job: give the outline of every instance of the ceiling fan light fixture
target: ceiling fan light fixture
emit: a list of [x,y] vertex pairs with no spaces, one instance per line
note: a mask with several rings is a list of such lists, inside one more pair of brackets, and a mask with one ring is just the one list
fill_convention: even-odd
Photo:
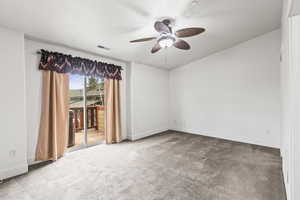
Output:
[[[172,46],[179,49],[184,50],[190,50],[191,46],[185,41],[179,38],[182,38],[194,36],[202,33],[206,30],[203,28],[197,27],[193,27],[180,29],[174,32],[173,31],[174,20],[165,18],[161,21],[156,21],[154,24],[154,29],[159,33],[159,37],[153,37],[143,38],[135,40],[130,41],[131,43],[142,42],[153,40],[158,38],[158,39],[153,47],[152,46],[151,52],[152,54],[157,52],[163,48],[168,48]],[[199,1],[195,0],[194,3]]]
[[175,42],[175,38],[171,36],[164,36],[160,38],[158,42],[158,44],[159,44],[161,48],[167,48],[172,46]]

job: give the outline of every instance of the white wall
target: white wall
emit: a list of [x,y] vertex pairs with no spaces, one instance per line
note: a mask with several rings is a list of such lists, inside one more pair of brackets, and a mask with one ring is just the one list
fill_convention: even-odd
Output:
[[296,200],[300,199],[300,193],[298,189],[300,186],[300,144],[299,146],[300,136],[299,134],[300,130],[300,16],[290,17],[289,10],[293,8],[288,6],[288,2],[284,1],[282,21],[282,42],[281,46],[282,60],[281,65],[282,109],[282,141],[281,150],[283,165],[283,172],[287,195],[287,200]]
[[41,49],[45,49],[51,51],[55,51],[63,53],[90,59],[95,60],[116,64],[121,66],[125,69],[122,70],[121,93],[121,99],[122,131],[122,135],[123,139],[127,139],[127,129],[126,114],[127,116],[126,103],[127,98],[126,95],[126,81],[127,65],[126,63],[85,53],[67,48],[56,45],[48,44],[43,42],[39,42],[27,39],[25,39],[25,51],[26,71],[25,69],[26,77],[26,106],[27,110],[26,115],[27,128],[28,136],[27,134],[28,146],[28,162],[31,163],[35,160],[35,153],[38,135],[40,121],[41,107],[41,98],[42,78],[42,74],[40,70],[38,70],[38,65],[40,60],[40,56],[36,53]]
[[291,200],[291,187],[289,175],[292,167],[291,162],[291,138],[292,134],[291,119],[291,109],[292,109],[290,101],[291,101],[291,85],[290,81],[291,81],[290,77],[292,74],[289,63],[290,62],[289,57],[289,47],[290,49],[289,42],[290,38],[289,37],[289,22],[288,17],[291,4],[292,1],[288,0],[289,1],[283,1],[283,7],[281,29],[282,34],[281,47],[281,107],[282,112],[281,123],[281,149],[283,173],[286,190],[287,198],[289,200]]
[[4,28],[0,28],[0,66],[1,70],[0,77],[0,89],[1,93],[0,104],[0,109],[1,113],[0,118],[1,129],[0,150],[0,180],[5,178],[23,173],[27,171],[26,151],[26,135],[25,112],[25,87],[24,52],[24,35]]
[[293,135],[291,139],[292,143],[292,156],[293,161],[292,173],[289,175],[293,177],[289,180],[292,182],[292,192],[293,190],[292,199],[296,200],[300,199],[300,190],[299,192],[300,184],[300,15],[292,18],[292,42],[291,40],[292,46],[292,81],[292,85],[293,99],[294,105],[292,109],[293,113],[293,117],[292,121],[293,125]]
[[276,30],[223,51],[217,53],[182,67],[175,69],[170,72],[170,128],[176,130],[222,138],[237,141],[262,145],[273,147],[280,147],[280,75],[279,71],[280,47],[280,31]]
[[136,63],[131,63],[130,80],[130,103],[129,107],[131,112],[130,113],[130,124],[129,133],[130,139],[134,140],[154,134],[168,130],[168,118],[169,90],[168,86],[169,78],[169,72],[163,69],[160,69]]

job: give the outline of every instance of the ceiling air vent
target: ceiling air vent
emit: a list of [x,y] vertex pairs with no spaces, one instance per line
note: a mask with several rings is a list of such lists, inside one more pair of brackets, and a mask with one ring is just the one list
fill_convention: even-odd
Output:
[[106,50],[110,50],[110,48],[100,45],[97,45],[98,48]]

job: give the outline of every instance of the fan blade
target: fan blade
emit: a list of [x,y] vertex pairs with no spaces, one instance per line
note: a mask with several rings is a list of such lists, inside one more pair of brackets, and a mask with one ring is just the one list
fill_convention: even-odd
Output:
[[130,41],[131,43],[140,42],[148,41],[156,39],[156,37],[149,37],[147,38],[143,38],[135,40]]
[[171,32],[168,26],[165,24],[159,21],[156,21],[154,25],[155,30],[160,33],[162,32],[166,33],[170,33]]
[[205,29],[203,28],[198,28],[194,27],[192,28],[186,28],[178,30],[177,30],[175,34],[176,36],[181,38],[182,37],[189,37],[200,34],[201,33],[205,31]]
[[155,53],[161,49],[161,47],[157,42],[153,48],[152,47],[151,53]]
[[177,40],[173,45],[177,48],[184,50],[189,50],[191,48],[189,44],[185,41],[180,39],[181,40]]

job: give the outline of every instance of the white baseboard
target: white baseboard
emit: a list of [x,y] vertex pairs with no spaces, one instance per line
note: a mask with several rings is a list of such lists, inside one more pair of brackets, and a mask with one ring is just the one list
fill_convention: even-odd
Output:
[[35,158],[29,158],[28,157],[27,162],[29,166],[35,164],[36,164],[37,161],[35,161]]
[[279,147],[273,145],[269,145],[255,141],[253,141],[245,139],[234,138],[228,137],[224,137],[220,136],[214,132],[208,131],[203,131],[190,129],[172,128],[171,130],[182,132],[190,134],[201,135],[211,137],[218,138],[222,139],[227,140],[238,142],[244,143],[257,145],[262,146],[274,148],[279,149]]
[[12,167],[4,169],[0,169],[0,180],[2,180],[12,177],[23,174],[28,172],[28,167],[27,163],[22,163],[18,164]]
[[162,132],[164,132],[170,129],[166,128],[163,128],[165,129],[160,129],[147,131],[142,133],[132,134],[128,136],[128,139],[132,141],[133,141],[147,137],[153,135],[158,134]]

